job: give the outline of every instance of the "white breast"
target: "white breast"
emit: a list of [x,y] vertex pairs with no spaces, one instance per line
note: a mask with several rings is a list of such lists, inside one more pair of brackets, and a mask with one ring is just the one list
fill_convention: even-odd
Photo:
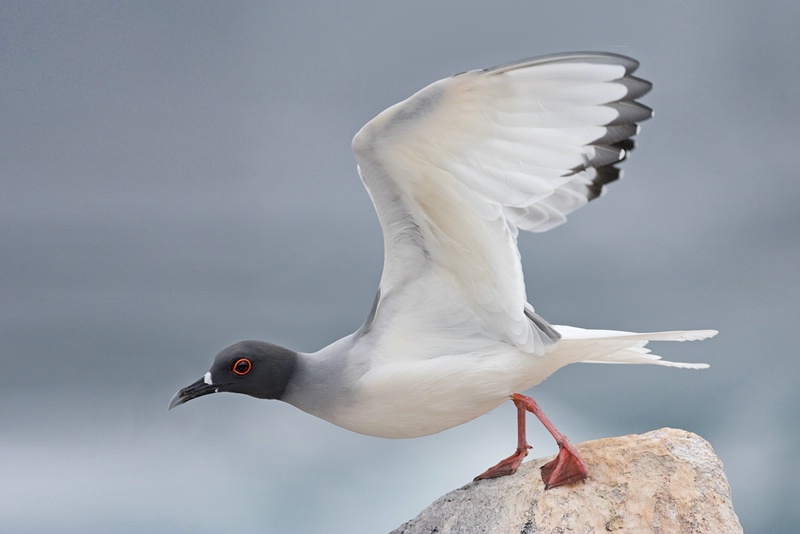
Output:
[[410,438],[436,433],[469,421],[492,410],[508,399],[512,393],[526,390],[540,382],[555,370],[551,359],[524,353],[506,344],[502,343],[480,354],[457,354],[429,359],[393,362],[374,367],[362,376],[350,403],[327,415],[326,419],[337,425],[359,433],[388,438]]

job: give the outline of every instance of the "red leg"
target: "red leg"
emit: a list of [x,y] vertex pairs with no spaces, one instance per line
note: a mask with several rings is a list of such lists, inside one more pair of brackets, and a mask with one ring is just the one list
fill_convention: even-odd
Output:
[[515,393],[512,398],[516,404],[520,403],[537,417],[554,438],[559,448],[557,458],[541,467],[541,475],[547,489],[577,482],[586,478],[588,470],[575,448],[571,445],[566,437],[557,430],[538,405],[532,398]]
[[518,468],[527,454],[530,447],[527,443],[525,425],[526,411],[532,412],[542,423],[555,439],[559,447],[557,458],[541,467],[541,475],[547,489],[580,481],[586,477],[588,470],[577,452],[564,435],[557,430],[538,405],[532,398],[516,393],[510,397],[517,409],[518,433],[518,445],[515,453],[478,476],[475,480],[497,477],[513,474]]
[[514,474],[519,466],[527,455],[528,451],[531,447],[527,442],[526,437],[526,408],[522,401],[517,400],[512,395],[512,399],[517,409],[518,439],[518,444],[515,453],[500,462],[475,478],[476,481],[481,479],[494,478]]

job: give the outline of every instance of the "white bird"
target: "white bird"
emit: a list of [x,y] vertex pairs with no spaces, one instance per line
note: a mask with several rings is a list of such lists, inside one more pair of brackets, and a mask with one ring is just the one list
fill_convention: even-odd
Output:
[[632,75],[639,63],[628,57],[603,53],[575,53],[543,57],[455,75],[432,84],[379,114],[358,132],[352,142],[360,175],[376,208],[384,236],[384,265],[380,286],[368,318],[357,331],[314,353],[302,353],[260,341],[242,341],[219,352],[206,376],[174,395],[169,408],[209,393],[227,391],[288,402],[306,412],[353,431],[388,438],[409,438],[436,433],[471,420],[511,399],[518,409],[518,447],[513,454],[476,478],[486,478],[513,474],[529,451],[525,433],[525,411],[534,413],[558,441],[559,456],[541,469],[546,488],[583,480],[588,470],[575,450],[547,419],[533,399],[519,393],[535,386],[563,366],[576,362],[649,364],[698,369],[708,365],[668,362],[650,353],[644,346],[652,340],[700,340],[717,334],[712,330],[635,333],[552,325],[535,313],[527,299],[517,243],[518,230],[544,232],[564,222],[567,215],[603,193],[607,184],[620,176],[615,165],[625,158],[641,122],[653,113],[635,100],[650,91],[651,84]]

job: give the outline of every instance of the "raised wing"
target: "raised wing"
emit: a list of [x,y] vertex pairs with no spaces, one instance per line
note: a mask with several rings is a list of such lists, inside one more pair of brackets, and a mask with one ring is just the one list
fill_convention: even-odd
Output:
[[395,297],[396,306],[391,307],[395,324],[406,324],[406,332],[423,334],[433,318],[449,314],[461,328],[453,328],[453,337],[480,328],[481,334],[541,355],[559,336],[528,306],[516,238],[518,230],[545,231],[565,221],[565,216],[602,193],[605,185],[620,176],[614,164],[622,161],[633,144],[629,138],[638,132],[637,122],[650,118],[652,110],[634,101],[650,90],[651,84],[631,75],[639,63],[627,57],[600,53],[581,53],[543,57],[479,71],[470,71],[431,84],[408,99],[383,111],[357,133],[352,144],[362,177],[376,208],[383,229],[385,252],[380,298],[372,320],[376,322],[389,299]]

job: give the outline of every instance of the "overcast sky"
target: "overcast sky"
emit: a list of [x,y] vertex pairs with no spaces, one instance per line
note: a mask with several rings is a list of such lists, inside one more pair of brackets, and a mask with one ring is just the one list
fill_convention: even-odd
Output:
[[[796,346],[800,272],[799,95],[800,6],[790,2],[663,2],[462,2],[22,2],[0,3],[0,370],[0,521],[10,532],[37,532],[387,532],[511,452],[515,444],[514,408],[510,403],[471,423],[431,437],[394,442],[352,434],[280,403],[220,394],[166,412],[172,393],[203,375],[217,350],[239,339],[266,339],[300,350],[313,351],[359,327],[369,309],[381,272],[382,244],[377,218],[356,174],[349,140],[370,117],[431,82],[460,71],[558,51],[605,50],[639,58],[641,75],[655,84],[645,101],[657,114],[644,127],[621,182],[554,232],[520,238],[529,299],[551,323],[632,330],[719,328],[721,335],[705,343],[656,345],[656,352],[672,360],[709,362],[709,371],[578,365],[560,371],[532,392],[556,425],[576,442],[672,426],[691,430],[708,439],[725,464],[738,513],[747,533],[800,530],[797,496],[800,370]],[[539,424],[530,425],[533,458],[555,453],[555,445]]]

